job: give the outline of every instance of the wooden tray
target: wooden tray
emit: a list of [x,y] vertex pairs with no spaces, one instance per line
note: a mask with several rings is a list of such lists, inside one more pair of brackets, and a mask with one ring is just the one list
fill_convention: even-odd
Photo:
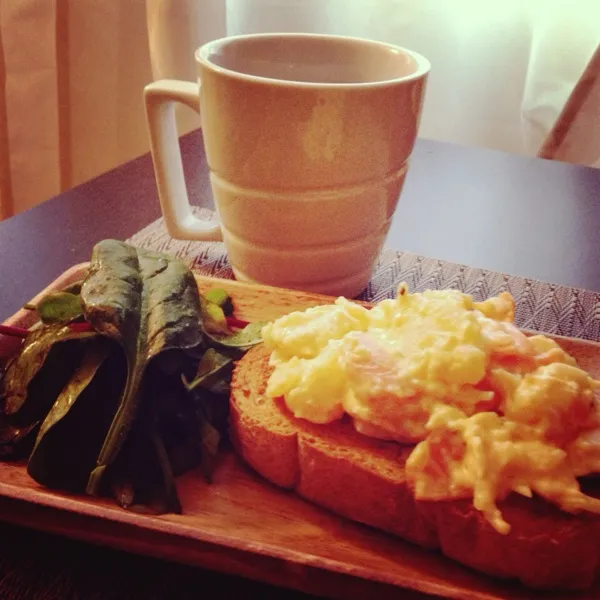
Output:
[[[0,462],[0,519],[20,525],[133,552],[200,566],[332,598],[355,599],[420,597],[424,594],[453,598],[488,600],[504,598],[600,598],[600,584],[584,593],[537,594],[518,585],[495,580],[468,570],[434,552],[425,551],[396,538],[338,517],[266,482],[244,465],[229,449],[222,453],[212,485],[207,485],[198,473],[191,472],[177,479],[184,514],[155,517],[136,514],[119,509],[112,502],[53,492],[39,486],[27,476],[24,466]],[[202,277],[198,277],[199,288],[204,289],[217,285],[228,290],[235,300],[237,315],[248,320],[269,320],[291,311],[333,300],[322,296]],[[596,377],[600,376],[600,344],[562,338],[561,343]],[[42,294],[79,278],[87,265],[78,265],[66,272]],[[28,327],[32,315],[27,311],[20,311],[6,323]],[[0,356],[9,351],[14,340],[0,335]]]

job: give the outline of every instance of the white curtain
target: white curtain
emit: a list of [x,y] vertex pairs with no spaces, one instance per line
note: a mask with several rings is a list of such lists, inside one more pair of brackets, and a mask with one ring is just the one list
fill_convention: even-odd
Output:
[[144,0],[0,0],[0,218],[30,207],[66,189],[147,151],[148,145],[141,89],[152,78]]
[[[329,32],[381,39],[417,50],[432,60],[432,68],[419,135],[535,156],[600,40],[600,0],[0,0],[0,217],[21,210],[142,153],[148,148],[141,94],[142,86],[153,78],[171,77],[194,79],[193,49],[205,41],[228,34],[267,31]],[[182,133],[198,125],[197,116],[183,108],[178,116]],[[598,149],[587,153],[588,163],[600,166],[600,132]]]

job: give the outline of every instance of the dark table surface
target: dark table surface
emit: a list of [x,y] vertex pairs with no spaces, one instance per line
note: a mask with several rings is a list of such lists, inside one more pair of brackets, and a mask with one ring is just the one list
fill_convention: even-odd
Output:
[[[600,170],[505,154],[495,151],[424,140],[417,141],[405,187],[386,246],[428,256],[547,281],[600,291]],[[146,155],[0,223],[0,322],[72,264],[88,260],[94,242],[107,237],[125,239],[159,216],[159,207],[150,157]],[[211,598],[300,598],[305,596],[195,569],[124,554],[5,525],[0,528],[0,598],[45,600],[69,598],[106,600],[113,599],[197,598],[204,594]],[[199,132],[183,137],[181,145],[190,196],[195,204],[211,206],[207,169]],[[173,582],[181,584],[177,592]]]
[[[388,247],[446,260],[572,286],[600,291],[600,170],[428,140],[419,140],[416,145],[404,190],[387,241]],[[159,216],[160,212],[150,158],[146,155],[0,223],[0,319],[4,319],[69,266],[88,259],[94,242],[107,237],[126,238]],[[193,202],[199,205],[212,205],[200,133],[195,132],[182,139],[182,151],[189,190]]]

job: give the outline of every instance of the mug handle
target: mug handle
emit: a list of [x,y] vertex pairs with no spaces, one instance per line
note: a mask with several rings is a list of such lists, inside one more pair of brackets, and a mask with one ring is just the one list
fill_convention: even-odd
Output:
[[200,91],[200,84],[186,81],[164,79],[152,83],[143,88],[147,122],[149,131],[151,152],[159,198],[163,215],[168,232],[173,238],[187,240],[222,241],[222,232],[219,224],[197,218],[194,214],[190,205],[186,187],[175,118],[174,103],[179,102],[200,113],[199,95]]

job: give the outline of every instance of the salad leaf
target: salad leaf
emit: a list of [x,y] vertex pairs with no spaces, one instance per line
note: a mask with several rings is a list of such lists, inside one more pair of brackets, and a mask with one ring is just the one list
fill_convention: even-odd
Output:
[[93,331],[73,331],[69,327],[56,325],[36,329],[30,332],[23,344],[20,353],[9,362],[2,381],[2,394],[4,398],[3,413],[14,424],[26,425],[44,419],[52,404],[77,367],[80,359],[80,343],[84,340],[96,337],[97,333]]
[[199,430],[194,406],[191,400],[191,394],[187,392],[182,382],[181,373],[173,373],[168,377],[162,376],[158,377],[154,371],[144,385],[151,393],[149,398],[155,407],[156,426],[169,458],[174,475],[179,475],[195,467],[200,463],[201,453]]
[[125,384],[126,366],[121,352],[115,352],[116,345],[108,339],[100,337],[84,344],[81,363],[57,398],[41,425],[27,468],[29,475],[38,482],[49,487],[80,491],[84,490],[90,473],[95,466],[96,458],[117,408],[118,399]]
[[180,513],[181,509],[174,480],[174,476],[164,444],[152,419],[144,418],[136,420],[131,429],[127,439],[115,460],[107,466],[106,473],[103,484],[109,486],[116,500],[122,508],[145,514],[160,514],[169,512]]
[[49,294],[43,297],[37,305],[36,310],[42,322],[46,324],[66,324],[75,319],[82,316],[83,312],[79,295],[63,291]]
[[162,439],[158,433],[156,427],[152,427],[150,434],[150,438],[157,457],[160,470],[162,476],[161,487],[164,491],[164,501],[167,512],[181,513],[181,508],[174,479],[174,475],[169,458]]
[[[194,406],[194,421],[197,433],[195,437],[199,440],[200,448],[200,465],[206,480],[210,483],[212,479],[212,474],[216,465],[216,461],[221,440],[227,435],[229,406],[229,389],[230,377],[218,379],[216,384],[212,385],[209,390],[200,386],[189,392],[189,396]],[[224,393],[221,393],[221,388],[224,388]]]
[[34,422],[26,426],[21,427],[12,425],[3,420],[0,423],[0,459],[6,460],[19,459],[27,455],[31,450],[35,437],[34,432],[40,422]]
[[218,430],[205,418],[201,422],[200,430],[201,436],[201,446],[202,450],[201,457],[201,465],[203,474],[209,483],[212,481],[212,475],[214,470],[220,442],[221,436]]
[[161,415],[159,422],[159,431],[169,458],[174,475],[179,475],[197,466],[201,460],[201,451],[198,419],[193,409],[179,407],[177,411],[167,414]]
[[217,378],[222,377],[225,373],[230,374],[233,367],[233,362],[232,358],[223,354],[212,348],[208,348],[199,362],[197,374],[192,381],[188,382],[184,375],[182,375],[182,380],[187,390],[191,391],[200,385],[205,384],[209,384]]
[[233,348],[245,350],[262,342],[262,336],[261,334],[262,328],[268,323],[256,321],[249,324],[245,327],[229,335],[215,335],[205,331],[205,334],[210,341],[210,343],[218,348]]
[[122,348],[127,362],[127,382],[117,410],[97,459],[97,464],[90,476],[87,487],[88,493],[95,494],[99,493],[104,472],[119,454],[139,410],[142,395],[140,389],[144,374],[154,359],[167,350],[180,350],[196,347],[203,342],[203,332],[199,321],[200,307],[199,293],[193,275],[183,263],[160,254],[137,249],[127,244],[113,240],[104,240],[96,245],[93,251],[89,272],[82,286],[81,295],[85,318],[101,333],[117,341]]
[[120,506],[141,513],[181,512],[174,476],[199,466],[209,482],[215,467],[219,446],[227,431],[228,399],[233,363],[249,347],[260,342],[261,322],[234,332],[229,327],[242,328],[246,323],[224,315],[234,307],[224,290],[211,290],[207,299],[199,295],[193,275],[182,262],[110,239],[95,246],[86,278],[42,299],[37,306],[31,306],[39,318],[16,354],[0,372],[0,458],[8,459],[29,455],[28,472],[35,480],[48,487],[93,494],[113,494]]
[[83,283],[83,279],[72,282],[72,283],[69,284],[62,289],[63,292],[78,295],[80,294],[82,285]]

